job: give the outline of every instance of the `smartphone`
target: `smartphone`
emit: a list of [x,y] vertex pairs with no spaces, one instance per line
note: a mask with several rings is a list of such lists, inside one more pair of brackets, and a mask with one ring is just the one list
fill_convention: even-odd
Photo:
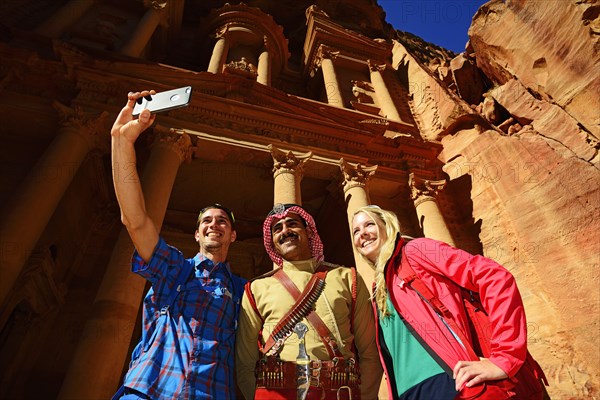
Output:
[[133,112],[133,116],[139,115],[143,109],[147,109],[152,113],[156,113],[170,110],[187,106],[191,100],[192,87],[190,86],[180,88],[162,92],[139,98],[136,102]]

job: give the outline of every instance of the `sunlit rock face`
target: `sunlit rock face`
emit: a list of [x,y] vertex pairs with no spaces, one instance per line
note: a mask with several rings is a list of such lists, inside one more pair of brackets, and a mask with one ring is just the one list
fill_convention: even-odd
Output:
[[[599,283],[600,175],[599,171],[600,99],[599,59],[600,5],[595,1],[553,1],[535,2],[518,0],[514,1],[492,1],[482,6],[473,19],[466,51],[449,62],[451,81],[440,79],[439,84],[449,90],[449,95],[435,96],[424,106],[421,131],[430,133],[428,138],[442,141],[444,149],[439,157],[445,164],[444,169],[450,178],[448,188],[464,186],[465,179],[469,181],[474,221],[478,229],[484,254],[503,263],[515,276],[524,299],[528,318],[530,350],[544,368],[551,385],[549,390],[553,398],[597,398],[599,389]],[[454,103],[463,107],[450,107],[452,91],[459,97]],[[443,63],[434,72],[447,76]],[[465,102],[474,112],[463,112]],[[426,118],[435,114],[438,119]]]

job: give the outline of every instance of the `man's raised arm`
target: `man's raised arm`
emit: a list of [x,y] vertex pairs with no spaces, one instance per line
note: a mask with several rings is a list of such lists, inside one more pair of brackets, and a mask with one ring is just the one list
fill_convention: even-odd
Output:
[[117,199],[121,212],[121,219],[127,230],[139,255],[146,261],[150,260],[155,247],[158,242],[158,231],[146,212],[144,196],[136,166],[136,160],[135,143],[140,134],[154,122],[155,117],[147,110],[143,110],[137,119],[133,119],[132,112],[137,99],[154,93],[154,91],[142,91],[144,92],[129,93],[127,104],[120,112],[111,130],[111,147],[113,182]]

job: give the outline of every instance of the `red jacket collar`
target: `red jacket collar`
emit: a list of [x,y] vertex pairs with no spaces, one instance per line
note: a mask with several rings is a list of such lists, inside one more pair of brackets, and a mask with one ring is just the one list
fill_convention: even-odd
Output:
[[395,240],[395,246],[392,255],[388,260],[385,267],[384,271],[385,275],[385,280],[389,289],[390,284],[391,285],[394,272],[400,267],[402,258],[402,250],[404,246],[405,242],[401,237],[400,233],[398,233]]

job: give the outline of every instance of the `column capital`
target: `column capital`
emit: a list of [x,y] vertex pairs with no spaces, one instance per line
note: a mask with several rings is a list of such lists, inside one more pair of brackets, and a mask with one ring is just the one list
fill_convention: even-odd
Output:
[[56,268],[55,263],[51,256],[49,247],[42,244],[33,249],[28,262],[20,273],[18,278],[15,282],[10,294],[5,301],[5,309],[7,312],[0,314],[0,326],[4,326],[8,317],[13,310],[20,302],[25,301],[29,306],[31,312],[25,315],[25,322],[35,319],[53,309],[63,304],[66,292],[64,288],[55,281],[53,272]]
[[333,61],[340,55],[340,51],[337,51],[330,47],[325,45],[321,44],[318,49],[317,51],[316,58],[317,63],[319,64],[321,63],[323,59],[329,59]]
[[290,150],[286,150],[280,149],[271,144],[267,147],[271,153],[274,163],[273,169],[274,177],[284,173],[302,174],[303,166],[312,156],[312,152],[302,153],[296,154]]
[[95,113],[90,113],[84,112],[79,106],[69,107],[57,101],[53,101],[53,107],[58,113],[60,120],[60,125],[62,129],[70,129],[77,134],[84,138],[88,143],[90,149],[95,148],[99,149],[104,152],[110,152],[110,136],[106,134],[106,120],[108,116],[108,112],[104,111],[99,114]]
[[386,69],[387,65],[385,63],[383,64],[378,64],[374,61],[369,59],[367,62],[369,69],[372,72],[382,72]]
[[331,48],[325,45],[321,44],[318,48],[316,53],[311,62],[310,71],[311,76],[314,76],[317,70],[322,67],[323,60],[328,59],[334,62],[335,58],[341,53],[339,51],[335,51]]
[[376,172],[378,166],[376,165],[368,167],[363,165],[359,163],[355,165],[346,162],[342,157],[339,162],[340,169],[343,175],[344,179],[343,183],[344,193],[351,189],[355,187],[366,187],[367,184],[372,175]]
[[220,27],[214,32],[213,37],[217,39],[227,39],[228,36],[230,31],[230,27],[232,26],[232,23],[226,23]]
[[185,162],[187,163],[191,162],[193,154],[197,148],[192,145],[191,137],[185,130],[181,129],[169,128],[159,125],[154,128],[154,134],[152,146],[158,146],[165,147],[177,154],[181,163]]
[[327,18],[330,18],[330,16],[324,11],[319,7],[317,5],[313,4],[306,9],[305,14],[305,15],[307,19],[310,15],[311,14],[318,14]]
[[149,8],[160,11],[166,8],[168,4],[168,0],[144,0],[144,7]]
[[412,171],[409,175],[409,186],[411,190],[411,198],[414,202],[416,206],[426,201],[434,201],[439,191],[443,190],[447,182],[446,180],[429,180],[416,177]]

